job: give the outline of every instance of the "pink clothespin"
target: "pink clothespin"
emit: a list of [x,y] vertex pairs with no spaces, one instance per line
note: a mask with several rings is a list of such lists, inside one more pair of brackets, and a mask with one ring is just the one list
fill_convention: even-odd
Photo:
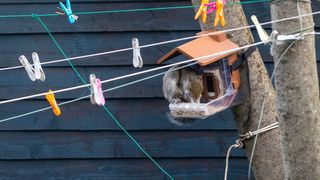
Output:
[[[209,8],[208,9],[206,13],[208,15],[212,13],[217,9],[216,2],[213,2],[209,3],[203,5]],[[225,0],[222,1],[223,3],[224,6],[226,3],[226,1]]]
[[105,105],[105,100],[103,95],[101,82],[99,78],[98,80],[94,74],[91,74],[90,77],[91,89],[91,93],[90,100],[93,105],[97,104],[97,105],[101,106]]
[[102,90],[101,80],[99,79],[97,79],[96,82],[99,94],[100,104],[101,105],[105,105],[105,100]]

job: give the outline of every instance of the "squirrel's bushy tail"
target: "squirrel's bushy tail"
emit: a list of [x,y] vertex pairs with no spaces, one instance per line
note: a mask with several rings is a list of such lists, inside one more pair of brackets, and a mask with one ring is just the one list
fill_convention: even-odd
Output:
[[176,118],[171,115],[172,114],[168,112],[167,114],[168,118],[170,121],[170,122],[179,126],[184,126],[192,124],[201,119],[193,118]]

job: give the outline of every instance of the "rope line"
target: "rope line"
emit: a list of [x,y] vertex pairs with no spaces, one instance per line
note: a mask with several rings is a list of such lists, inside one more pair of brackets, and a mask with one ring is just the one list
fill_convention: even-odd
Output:
[[[76,15],[94,15],[101,14],[120,13],[138,12],[153,11],[171,10],[180,9],[187,9],[199,7],[200,6],[195,6],[189,5],[191,6],[171,6],[163,7],[147,8],[131,9],[115,10],[111,10],[84,12],[79,12],[73,13]],[[253,1],[237,2],[231,2],[226,4],[230,6],[237,4],[254,4],[259,3],[270,2],[270,0],[251,0]],[[32,14],[19,14],[15,15],[0,15],[0,18],[20,18],[33,17]],[[48,14],[38,14],[39,17],[52,17],[61,16],[61,15],[54,13],[56,14],[50,13],[46,13]]]
[[[103,108],[113,120],[122,130],[134,143],[145,155],[147,157],[153,162],[155,166],[159,168],[162,172],[172,180],[174,180],[174,178],[159,164],[148,154],[145,150],[135,139],[121,124],[114,116],[108,108],[104,105]],[[41,19],[39,16],[35,15],[31,16],[36,19],[43,27],[47,32],[54,43],[65,58],[68,59],[67,55],[66,54],[62,49],[49,30],[45,24]],[[68,61],[73,70],[77,75],[82,82],[82,83],[86,84],[86,82],[74,66],[71,61]],[[90,88],[88,86],[88,88],[90,92]]]
[[[231,52],[245,49],[253,46],[257,46],[261,44],[263,44],[263,42],[259,42],[253,44],[225,51],[204,56],[198,58],[190,59],[176,63],[171,64],[151,69],[138,72],[130,74],[109,79],[100,82],[102,83],[102,84],[131,77],[151,72],[159,70],[170,67],[187,63],[192,62],[196,60],[199,60],[207,58],[213,58],[211,57],[222,55]],[[19,101],[32,98],[43,96],[44,96],[49,93],[48,92],[37,94],[16,98],[2,101],[0,101],[0,105],[3,104]],[[81,85],[67,88],[53,91],[53,93],[58,93],[65,92],[91,86],[91,84],[86,84],[84,80],[82,79],[85,85]],[[304,35],[316,34],[319,32],[313,32],[311,33],[307,33]],[[75,69],[74,65],[72,69]],[[69,63],[73,64],[70,62],[69,62]],[[79,73],[76,74],[79,75]]]
[[229,161],[230,157],[231,151],[233,148],[241,148],[245,145],[243,145],[243,141],[250,139],[255,136],[256,137],[260,134],[266,132],[267,132],[279,127],[278,122],[274,123],[265,127],[252,132],[250,131],[247,133],[243,135],[239,135],[240,138],[237,141],[236,139],[236,143],[230,146],[228,149],[226,157],[226,162],[225,171],[224,180],[227,180],[228,174]]
[[[255,27],[255,25],[249,25],[247,26],[239,27],[211,33],[199,35],[191,36],[165,41],[148,44],[140,46],[141,50],[143,48],[155,47],[156,46],[173,43],[176,42],[184,41],[193,39],[212,35],[215,35],[222,32],[226,33]],[[76,60],[87,58],[90,58],[105,55],[134,50],[131,46],[130,48],[126,48],[109,51],[92,54],[85,55],[67,58],[49,61],[45,62],[42,62],[39,64],[44,65],[58,63],[67,61]],[[309,13],[297,16],[294,16],[277,20],[260,23],[261,26],[272,24],[285,21],[296,19],[303,17],[320,14],[320,10],[315,12]],[[11,70],[15,69],[24,68],[21,64],[20,66],[14,66],[10,67],[0,68],[0,71]]]
[[[165,74],[165,72],[164,72],[144,78],[118,86],[108,89],[102,92],[108,92],[122,88],[135,84],[140,82],[154,78],[159,76]],[[0,123],[12,120],[30,115],[47,110],[51,109],[51,107],[46,107],[48,108],[45,108],[34,111],[16,116],[0,120]],[[90,95],[88,95],[72,100],[68,101],[58,104],[60,106],[68,104],[82,100],[90,97]],[[192,63],[185,66],[180,66],[182,67],[173,69],[174,70],[176,70],[190,66],[198,63]],[[311,35],[313,34],[320,35],[320,32],[311,32],[309,33],[305,33],[305,35]],[[278,66],[279,62],[275,64],[275,68]],[[272,80],[274,76],[274,72],[271,77]]]
[[[168,67],[170,67],[170,65],[169,65],[162,67],[144,71],[142,72],[136,73],[129,75],[129,77],[145,73],[150,72],[156,70],[162,69]],[[33,96],[23,97],[22,99],[18,98],[16,99],[17,101],[20,100],[31,98],[35,97],[42,96],[46,95],[48,93],[43,93],[41,94],[36,95],[38,96]],[[75,88],[73,87],[74,88],[69,88],[55,91],[55,93],[58,93],[64,91],[72,90]],[[109,82],[120,79],[124,78],[126,77],[117,77],[119,78],[114,78],[109,80],[103,81],[105,82]],[[281,19],[276,21],[276,22],[283,21],[289,19],[298,18],[296,17],[289,17],[291,18]],[[1,101],[0,104],[9,103],[9,102],[13,102],[12,100],[8,100],[6,101]],[[305,16],[315,14],[319,14],[319,12],[313,12],[315,13],[311,13],[303,15],[301,16]],[[81,86],[76,87],[78,88],[88,87],[90,85],[85,85]],[[269,23],[271,22],[265,22],[264,25]],[[314,34],[317,34],[319,32],[314,32]],[[185,62],[181,62],[181,64],[183,63]],[[173,65],[177,65],[179,64],[175,64]],[[231,30],[226,30],[229,31]]]

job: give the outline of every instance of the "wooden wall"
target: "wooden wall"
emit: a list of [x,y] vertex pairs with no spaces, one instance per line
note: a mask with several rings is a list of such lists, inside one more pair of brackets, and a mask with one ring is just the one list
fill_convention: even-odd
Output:
[[[50,110],[0,124],[0,179],[142,179],[166,179],[165,175],[158,170],[117,126],[107,114],[99,108],[91,105],[90,101],[87,99],[61,107],[62,117],[55,118]],[[224,174],[225,156],[228,148],[238,138],[232,114],[227,110],[213,117],[189,126],[177,126],[170,123],[167,116],[168,104],[163,98],[161,90],[162,81],[161,77],[115,91],[106,93],[106,104],[113,114],[147,151],[173,176],[178,179],[222,179]],[[194,35],[199,29],[198,23],[193,20],[193,9],[153,11],[91,15],[82,15],[77,23],[73,25],[68,24],[65,17],[42,17],[49,29],[65,51],[69,57],[130,47],[132,37],[139,37],[140,45]],[[42,61],[46,61],[63,58],[49,37],[38,22],[29,17],[24,18],[0,18],[0,67],[19,65],[18,57],[24,53],[30,60],[32,51],[37,51]],[[44,68],[47,78],[45,82],[32,82],[23,69],[0,72],[0,100],[9,99],[44,92],[50,89],[59,89],[82,84],[67,63],[60,63]],[[73,61],[80,74],[88,80],[91,73],[102,79],[106,79],[139,71],[132,67],[132,51],[87,59]],[[73,8],[75,12],[172,6],[191,5],[189,0],[73,0]],[[57,0],[1,0],[0,5],[0,15],[13,14],[54,13],[57,6]],[[0,118],[2,119],[48,106],[47,102],[42,97],[14,103],[0,105]],[[248,163],[242,150],[234,150],[231,157],[229,179],[246,179]],[[176,46],[185,42],[180,42],[140,50],[146,64],[142,70],[157,67],[155,61]],[[262,23],[270,20],[268,3],[244,5],[248,17],[255,13]],[[87,88],[56,95],[58,101],[63,102],[89,94]],[[269,73],[273,70],[273,61],[266,46],[260,46]],[[147,77],[143,76],[105,84],[104,89],[116,86],[138,78]],[[314,1],[314,10],[320,11],[320,2]],[[315,18],[318,31],[320,25],[319,18]],[[319,36],[317,36],[317,49],[320,49]]]

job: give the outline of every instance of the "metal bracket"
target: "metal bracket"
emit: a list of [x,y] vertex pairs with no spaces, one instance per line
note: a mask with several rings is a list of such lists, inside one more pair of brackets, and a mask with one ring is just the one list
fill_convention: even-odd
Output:
[[288,41],[293,41],[302,40],[304,39],[304,35],[301,33],[292,34],[288,35],[279,35],[278,31],[274,30],[271,34],[270,36],[271,46],[270,53],[273,57],[275,54],[275,50],[276,46],[285,44]]

